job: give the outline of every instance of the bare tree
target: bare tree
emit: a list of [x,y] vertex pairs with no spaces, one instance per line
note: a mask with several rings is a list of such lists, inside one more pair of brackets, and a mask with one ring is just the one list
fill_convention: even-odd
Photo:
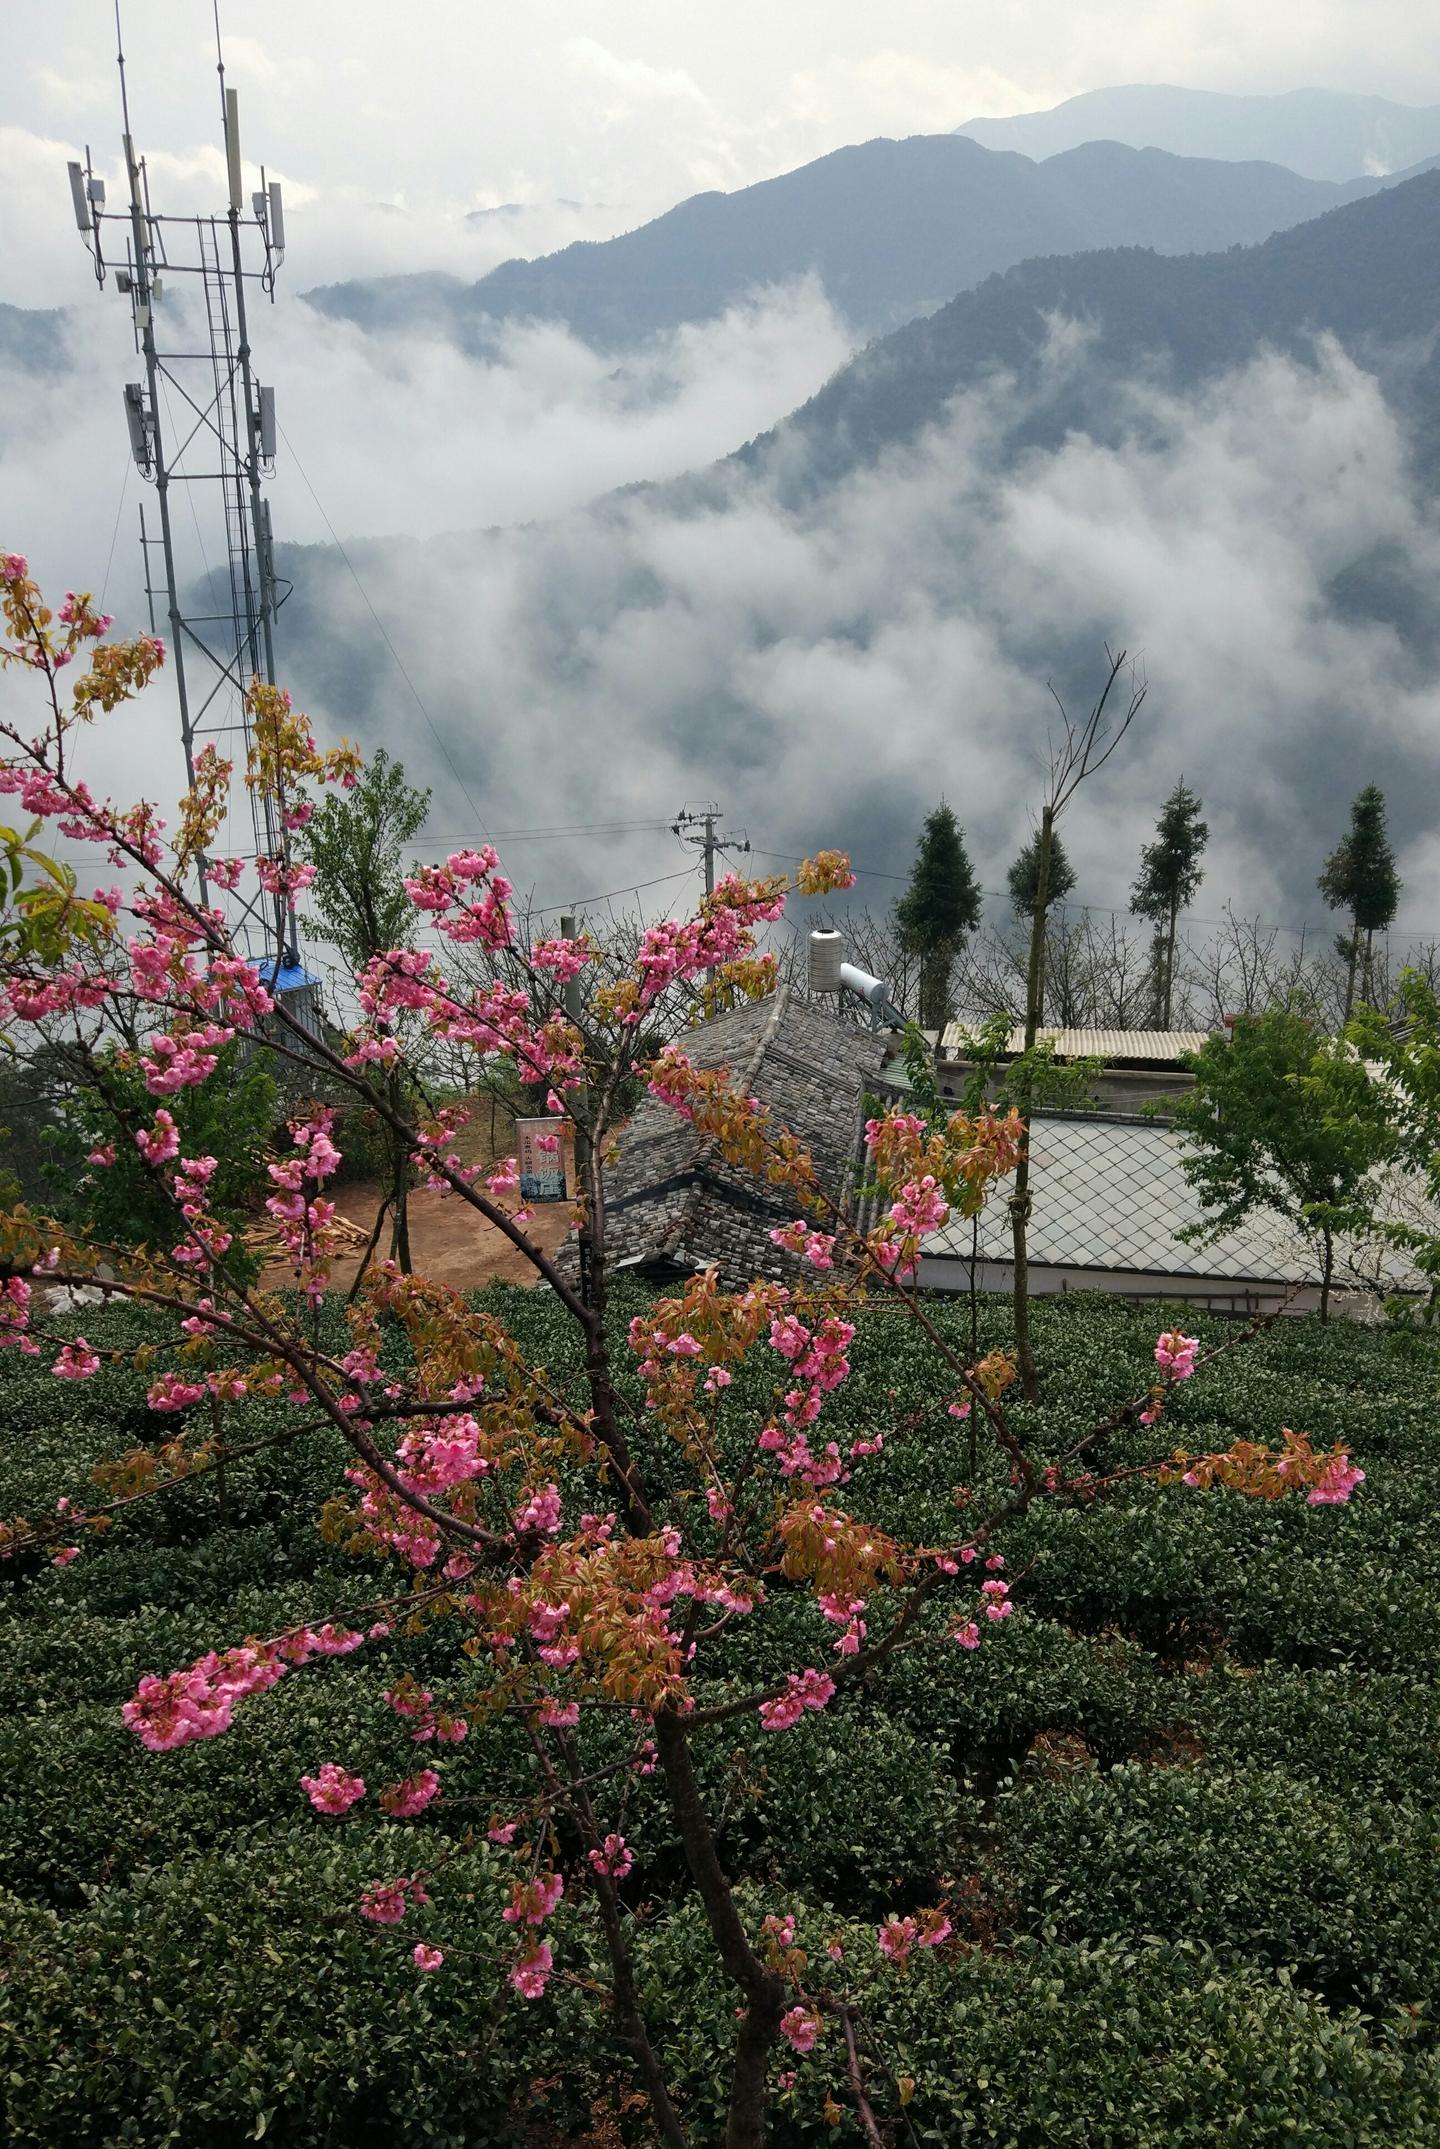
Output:
[[[1048,781],[1037,833],[1035,886],[1027,965],[1023,1047],[1027,1059],[1032,1055],[1042,1018],[1041,1002],[1050,875],[1056,824],[1080,787],[1106,765],[1137,717],[1147,694],[1146,682],[1129,666],[1130,693],[1123,713],[1112,719],[1112,696],[1128,665],[1127,652],[1106,650],[1109,671],[1100,694],[1086,718],[1073,720],[1053,686],[1051,690],[1061,727],[1051,734]],[[1018,1163],[1010,1205],[1013,1253],[1013,1298],[1017,1364],[1026,1400],[1038,1402],[1040,1393],[1030,1334],[1028,1268],[1028,1224],[1031,1212],[1028,1140]],[[1028,1132],[1029,1106],[1022,1087],[1020,1107]]]

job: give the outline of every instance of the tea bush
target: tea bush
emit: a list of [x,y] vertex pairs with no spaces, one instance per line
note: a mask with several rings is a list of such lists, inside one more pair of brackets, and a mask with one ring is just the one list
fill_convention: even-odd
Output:
[[[978,1651],[902,1650],[820,1716],[773,1737],[746,1720],[712,1727],[695,1750],[726,1858],[755,1912],[793,1908],[811,1947],[840,1938],[919,2141],[1028,2149],[1042,2145],[1419,2145],[1440,2139],[1434,2004],[1440,1954],[1440,1659],[1440,1440],[1432,1362],[1382,1333],[1286,1322],[1181,1391],[1164,1426],[1112,1437],[1108,1464],[1299,1429],[1351,1444],[1367,1480],[1344,1510],[1138,1487],[1092,1509],[1037,1507],[1006,1539],[1018,1613]],[[333,1438],[312,1434],[205,1476],[128,1514],[63,1571],[23,1556],[0,1570],[0,2138],[33,2149],[72,2145],[473,2145],[561,2140],[628,2077],[589,1993],[557,1978],[543,2004],[519,2002],[496,1967],[494,1878],[481,1845],[437,1879],[423,1935],[447,1949],[443,1974],[417,1974],[404,1939],[354,1915],[365,1881],[436,1864],[530,1789],[534,1763],[523,1742],[494,1724],[438,1758],[447,1794],[416,1824],[318,1818],[303,1801],[299,1773],[335,1757],[378,1785],[416,1765],[404,1726],[379,1699],[377,1669],[453,1679],[449,1637],[399,1638],[299,1674],[239,1712],[228,1735],[160,1758],[143,1752],[118,1719],[137,1678],[252,1634],[365,1604],[375,1571],[322,1540],[314,1521],[342,1466]],[[714,2141],[728,2011],[653,1784],[638,1781],[625,1822],[638,1862],[625,1887],[651,2013],[700,2145]],[[947,1488],[965,1477],[970,1430],[947,1417],[907,1329],[881,1310],[861,1322],[836,1429],[900,1428],[865,1469],[884,1526],[932,1542],[954,1522]],[[0,1360],[0,1512],[43,1514],[109,1456],[176,1431],[146,1408],[143,1376],[116,1365],[78,1389],[9,1354]],[[1037,1345],[1053,1400],[1013,1419],[1034,1452],[1051,1455],[1150,1375],[1156,1319],[1108,1302],[1070,1299],[1036,1306]],[[737,1684],[831,1642],[813,1606],[777,1583],[765,1619],[737,1622],[723,1667]],[[832,2029],[776,2106],[780,2147],[859,2138],[822,2118],[826,2086],[844,2079]],[[899,1973],[878,1962],[874,1924],[949,1893],[958,1940]],[[493,1294],[530,1353],[561,1384],[575,1374],[573,1338],[542,1292]],[[246,1404],[225,1414],[232,1447],[287,1426],[284,1405]],[[142,1339],[137,1312],[85,1309],[84,1330],[102,1350]],[[587,1757],[602,1765],[626,1732],[609,1718],[584,1727]],[[1007,1308],[985,1300],[980,1348],[1006,1340]],[[556,1960],[585,1977],[584,1942],[561,1927]],[[663,1441],[642,1426],[647,1470],[664,1479]],[[981,1441],[981,1497],[1005,1479]],[[939,1323],[962,1337],[964,1309],[938,1308]],[[619,1324],[642,1300],[617,1294]]]

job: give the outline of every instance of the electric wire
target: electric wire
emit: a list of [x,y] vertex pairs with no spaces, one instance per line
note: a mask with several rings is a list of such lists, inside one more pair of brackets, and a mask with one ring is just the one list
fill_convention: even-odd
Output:
[[[99,601],[98,609],[103,612],[115,551],[119,526],[128,488],[129,473],[132,465],[132,458],[127,448],[122,471],[122,481],[113,524]],[[147,568],[146,580],[150,579]]]

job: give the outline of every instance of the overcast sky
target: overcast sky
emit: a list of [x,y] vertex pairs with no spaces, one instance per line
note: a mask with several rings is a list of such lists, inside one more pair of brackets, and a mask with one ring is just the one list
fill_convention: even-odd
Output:
[[[1404,0],[985,0],[731,0],[612,0],[601,6],[542,0],[500,7],[477,0],[245,0],[221,0],[231,84],[241,90],[245,153],[284,173],[299,210],[309,189],[326,236],[310,257],[326,269],[374,264],[370,216],[352,264],[333,228],[345,206],[402,208],[390,251],[459,266],[436,233],[471,210],[509,202],[579,201],[594,214],[588,229],[618,229],[700,188],[739,186],[872,134],[942,131],[968,118],[1046,106],[1083,89],[1136,80],[1273,92],[1310,84],[1383,93],[1409,103],[1440,101],[1440,48],[1431,7]],[[0,295],[34,304],[77,296],[85,271],[77,246],[61,252],[69,211],[52,155],[42,157],[54,205],[38,182],[36,151],[90,139],[112,157],[117,128],[112,0],[4,0],[7,58],[0,82],[1,162],[7,208]],[[124,16],[137,140],[152,152],[219,158],[210,0],[126,0]],[[476,274],[490,265],[496,237],[467,228]],[[560,220],[528,235],[541,246],[576,234]]]

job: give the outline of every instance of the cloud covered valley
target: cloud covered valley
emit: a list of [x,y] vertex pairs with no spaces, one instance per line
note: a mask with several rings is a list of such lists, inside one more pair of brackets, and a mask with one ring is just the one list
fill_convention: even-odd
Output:
[[[1440,557],[1434,501],[1414,475],[1407,424],[1374,376],[1324,339],[1177,388],[1143,364],[1108,385],[1109,425],[1027,440],[1016,416],[1052,375],[1085,365],[1090,327],[1055,317],[1039,382],[1000,368],[945,399],[913,438],[806,472],[814,444],[790,427],[745,461],[723,459],[816,392],[850,354],[851,333],[818,286],[806,282],[760,292],[722,316],[602,357],[557,326],[507,327],[496,355],[480,360],[431,332],[372,338],[285,295],[255,333],[285,428],[272,495],[282,570],[294,585],[276,636],[281,675],[327,733],[385,745],[436,791],[434,839],[570,826],[614,832],[506,844],[511,875],[542,904],[656,881],[691,862],[664,826],[684,799],[715,797],[763,855],[844,842],[868,871],[859,894],[878,909],[898,890],[921,818],[942,792],[957,807],[987,888],[999,888],[1038,798],[1055,691],[1078,705],[1101,679],[1106,645],[1128,648],[1150,682],[1141,726],[1065,831],[1084,902],[1122,906],[1158,801],[1181,772],[1203,795],[1213,832],[1202,912],[1228,900],[1289,924],[1321,915],[1313,879],[1355,789],[1372,778],[1388,790],[1406,887],[1401,921],[1423,929],[1440,916],[1440,838],[1432,827],[1440,684],[1428,615]],[[118,385],[136,370],[119,308],[94,301],[62,319],[68,365],[28,370],[12,356],[0,447],[6,530],[53,587],[102,584],[123,625],[139,621],[134,469],[124,472]],[[180,752],[165,686],[92,752],[95,782],[174,793]],[[185,571],[198,580],[214,548],[178,520]]]

